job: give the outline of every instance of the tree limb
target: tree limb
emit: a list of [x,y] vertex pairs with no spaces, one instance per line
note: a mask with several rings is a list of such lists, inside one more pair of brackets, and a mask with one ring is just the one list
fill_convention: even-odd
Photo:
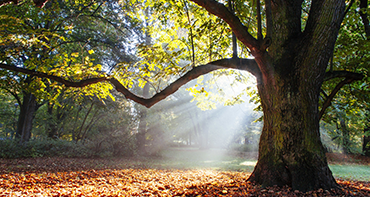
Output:
[[20,72],[34,76],[43,78],[47,78],[61,83],[68,87],[83,87],[88,85],[105,81],[110,81],[111,84],[115,86],[115,89],[125,95],[126,98],[132,100],[145,106],[149,108],[158,102],[164,99],[170,95],[178,90],[181,86],[194,79],[200,76],[219,69],[224,69],[228,68],[248,71],[253,74],[256,78],[260,78],[261,74],[257,64],[254,59],[248,59],[233,58],[229,59],[223,59],[211,62],[205,65],[201,65],[192,69],[178,79],[167,87],[150,98],[147,99],[136,95],[131,92],[119,82],[120,81],[113,77],[106,77],[92,78],[83,80],[76,82],[67,80],[61,77],[48,74],[32,70],[21,68],[0,63],[0,68]]
[[271,38],[272,36],[273,31],[272,33],[273,26],[272,21],[271,1],[272,0],[265,0],[266,19],[266,36],[267,38]]
[[63,84],[67,87],[82,87],[97,83],[104,81],[106,81],[110,80],[106,77],[91,78],[83,80],[76,82],[68,80],[67,80],[62,77],[51,75],[45,73],[27,69],[0,63],[0,68],[4,68],[5,69],[23,73],[30,75],[35,76],[42,78],[46,78],[59,82]]
[[368,0],[360,0],[360,9],[359,13],[361,17],[363,22],[366,35],[366,36],[369,41],[370,37],[370,25],[369,20],[367,16],[368,14],[368,10],[366,13],[366,9],[370,9],[368,7]]
[[261,9],[260,0],[256,0],[257,2],[257,6],[256,4],[257,10],[257,27],[258,29],[257,34],[257,38],[258,40],[262,40],[263,39],[262,30],[261,12]]
[[350,78],[356,80],[361,80],[364,76],[363,74],[351,72],[349,71],[333,71],[325,73],[324,81],[327,81],[331,79],[343,77]]
[[126,98],[132,100],[145,106],[149,108],[160,101],[164,99],[178,90],[182,86],[188,82],[202,75],[206,74],[215,70],[221,69],[230,68],[249,71],[257,77],[260,75],[256,62],[252,59],[243,59],[233,58],[231,59],[223,59],[208,63],[209,64],[199,66],[194,68],[181,77],[161,91],[156,94],[152,97],[148,99],[135,95],[126,88],[115,78],[111,78],[110,81],[116,88],[116,90],[124,94]]
[[[0,0],[0,7],[7,4],[12,3],[16,4],[17,5],[19,1],[17,0]],[[33,0],[33,1],[37,7],[41,7],[39,8],[43,7],[48,0]]]
[[[232,47],[233,53],[232,57],[234,58],[238,58],[237,45],[237,39],[234,32],[232,32]],[[228,3],[229,10],[234,14],[235,14],[234,7],[232,0],[229,0]]]
[[241,23],[240,19],[231,12],[229,10],[226,6],[214,0],[191,0],[200,6],[204,8],[210,13],[224,20],[230,27],[235,34],[238,39],[251,50],[253,55],[254,50],[255,51],[259,51],[260,47],[261,44],[247,31],[247,27],[246,27]]
[[344,13],[344,16],[347,15],[347,14],[352,6],[355,0],[351,0]]
[[339,83],[338,83],[329,96],[327,96],[324,102],[321,110],[319,114],[319,120],[321,119],[326,109],[330,106],[332,101],[337,93],[344,85],[349,84],[356,80],[361,80],[364,76],[364,75],[347,71],[332,71],[334,72],[329,72],[325,74],[325,78],[323,79],[326,81],[335,78],[341,77],[345,77],[346,78]]
[[[340,27],[340,25],[344,18],[345,6],[345,0],[315,0],[317,1],[312,1],[310,10],[306,25],[304,32],[312,36],[314,35],[317,37],[326,37],[326,35],[330,35],[334,34],[336,35]],[[315,42],[321,43],[326,38],[322,38],[322,40],[318,40]]]

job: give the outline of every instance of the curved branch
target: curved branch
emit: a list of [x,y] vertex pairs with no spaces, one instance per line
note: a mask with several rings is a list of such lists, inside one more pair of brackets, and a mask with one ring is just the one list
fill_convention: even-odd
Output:
[[247,31],[247,27],[244,26],[238,17],[233,14],[226,6],[214,0],[191,0],[200,6],[204,8],[210,13],[224,20],[230,27],[240,41],[249,48],[250,48],[252,52],[260,49],[260,43]]
[[177,91],[179,88],[188,82],[200,76],[208,73],[218,69],[224,69],[228,68],[248,71],[258,78],[262,75],[255,60],[253,59],[246,59],[232,58],[230,59],[223,59],[211,62],[205,65],[201,65],[193,68],[174,82],[161,91],[157,93],[152,97],[147,99],[136,95],[130,91],[125,87],[114,77],[110,78],[106,77],[94,78],[87,79],[76,82],[70,81],[58,76],[55,76],[40,72],[8,65],[0,63],[0,67],[5,69],[23,73],[38,77],[47,78],[61,83],[68,87],[83,87],[88,85],[105,81],[108,81],[115,86],[115,89],[125,95],[126,98],[132,100],[149,108],[150,107]]
[[[0,0],[0,7],[7,4],[12,3],[16,4],[16,5],[18,4],[18,0]],[[39,8],[43,7],[48,0],[33,0],[33,1],[37,7],[41,7]]]
[[219,69],[231,68],[236,69],[249,71],[250,72],[257,77],[259,76],[259,72],[257,64],[253,59],[245,59],[233,58],[231,59],[223,59],[208,63],[209,64],[199,66],[194,68],[181,77],[161,91],[156,94],[152,97],[147,99],[136,95],[131,92],[126,88],[115,78],[111,78],[110,81],[116,88],[116,90],[124,94],[126,98],[132,100],[145,106],[149,108],[160,101],[164,99],[178,90],[182,86],[192,80],[200,76]]
[[351,72],[349,71],[332,71],[325,73],[324,81],[327,81],[331,79],[344,77],[346,78],[350,78],[356,80],[361,80],[364,76],[363,74]]
[[364,76],[364,75],[347,71],[332,71],[334,72],[329,72],[325,74],[325,81],[335,78],[341,77],[345,77],[346,78],[336,85],[336,86],[330,94],[330,95],[326,97],[326,99],[323,104],[322,108],[319,114],[319,120],[321,119],[326,109],[330,106],[332,101],[337,93],[344,85],[349,84],[356,80],[361,80]]
[[67,80],[61,77],[47,74],[45,73],[27,69],[14,66],[12,66],[0,63],[0,68],[3,68],[9,70],[23,73],[43,78],[47,78],[61,83],[65,85],[67,87],[82,87],[97,83],[104,81],[108,81],[109,79],[106,77],[91,78],[83,80],[76,82]]
[[359,13],[362,19],[362,20],[364,27],[365,33],[368,40],[370,39],[370,25],[368,17],[368,10],[366,13],[366,9],[368,9],[368,1],[366,0],[360,0],[360,9]]

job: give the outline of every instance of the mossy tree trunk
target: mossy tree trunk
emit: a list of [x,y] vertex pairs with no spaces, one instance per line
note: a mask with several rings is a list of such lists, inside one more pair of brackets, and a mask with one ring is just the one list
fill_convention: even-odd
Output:
[[302,1],[279,1],[271,3],[271,22],[270,31],[271,44],[268,48],[268,52],[256,49],[253,54],[261,70],[261,75],[257,77],[257,85],[264,115],[264,124],[259,146],[259,156],[257,164],[249,180],[254,181],[265,186],[282,185],[290,185],[294,190],[307,191],[321,188],[326,189],[336,188],[338,186],[328,166],[324,148],[321,142],[319,128],[319,95],[329,60],[333,53],[335,43],[343,15],[345,6],[344,1],[324,0],[312,2],[310,15],[305,25],[304,31],[302,31],[301,14]]
[[287,185],[292,186],[294,190],[308,191],[320,188],[328,189],[338,187],[328,166],[325,154],[324,148],[321,142],[319,130],[318,103],[320,80],[304,80],[316,75],[310,75],[305,66],[301,64],[287,65],[292,68],[299,65],[301,67],[275,74],[273,79],[269,79],[268,82],[259,82],[258,88],[262,103],[264,115],[263,119],[264,123],[262,134],[260,138],[258,162],[249,180],[254,181],[265,186],[271,186],[275,185],[282,186]]

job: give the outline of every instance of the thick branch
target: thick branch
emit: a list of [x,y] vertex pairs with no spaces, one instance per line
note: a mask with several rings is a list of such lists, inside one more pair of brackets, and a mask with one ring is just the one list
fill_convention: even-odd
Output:
[[349,71],[333,71],[325,73],[324,81],[327,81],[331,79],[344,77],[346,78],[350,78],[356,80],[361,80],[364,76],[363,74],[351,72]]
[[261,9],[260,0],[257,0],[257,27],[258,29],[257,34],[257,38],[258,40],[262,40],[263,39],[262,30],[261,12]]
[[367,16],[368,16],[368,11],[365,10],[369,9],[368,6],[368,0],[360,0],[360,12],[359,12],[363,22],[366,35],[366,36],[369,41],[370,37],[370,25],[369,20]]
[[47,78],[61,83],[65,85],[67,87],[84,87],[89,85],[92,84],[98,83],[104,81],[108,81],[108,77],[91,78],[83,80],[76,82],[70,81],[58,76],[51,75],[44,73],[36,71],[8,65],[0,63],[0,68],[3,68],[9,70],[23,73],[43,78]]
[[235,58],[231,59],[223,59],[208,63],[209,64],[199,66],[194,68],[181,77],[161,91],[156,94],[152,97],[148,99],[143,98],[136,95],[131,92],[126,88],[115,78],[111,78],[110,82],[116,87],[116,90],[124,94],[127,99],[130,99],[145,106],[149,108],[160,101],[164,99],[178,90],[182,86],[192,80],[200,76],[208,73],[218,69],[230,68],[249,71],[257,77],[260,75],[256,62],[252,59],[240,59]]
[[[327,35],[336,35],[340,27],[341,22],[343,21],[345,9],[345,0],[317,0],[312,2],[307,23],[304,31],[309,34],[316,37],[316,38],[323,37]],[[317,43],[322,43],[322,40],[316,40]],[[322,39],[325,40],[327,39]]]
[[330,94],[330,95],[326,97],[326,99],[323,104],[322,108],[319,114],[319,119],[321,119],[326,109],[330,106],[332,101],[337,93],[344,85],[349,84],[356,80],[361,80],[364,76],[364,75],[357,73],[350,72],[346,71],[332,71],[334,72],[330,72],[326,73],[325,78],[325,80],[327,80],[340,77],[345,77],[345,79],[343,80],[338,84],[336,86]]
[[273,26],[272,23],[272,17],[271,4],[271,0],[266,0],[265,2],[266,6],[265,4],[266,14],[266,37],[271,38],[272,36],[273,31],[272,33]]
[[[232,32],[232,44],[233,56],[231,57],[235,58],[238,58],[237,45],[237,39],[234,32]],[[229,0],[228,3],[229,9],[232,13],[236,13],[234,11],[234,6],[232,0]]]
[[200,6],[204,8],[210,13],[224,20],[230,27],[235,34],[238,39],[246,46],[251,49],[253,55],[254,50],[255,51],[259,51],[260,47],[260,45],[258,41],[248,32],[246,27],[242,24],[238,17],[236,16],[231,12],[229,10],[226,6],[214,0],[191,0],[196,3]]
[[178,90],[181,86],[194,79],[200,76],[208,73],[218,69],[222,69],[229,68],[248,71],[258,78],[262,75],[259,69],[257,64],[254,59],[246,59],[232,58],[230,59],[223,59],[211,62],[205,65],[195,67],[164,89],[156,94],[152,97],[148,99],[138,96],[134,94],[121,84],[117,79],[105,77],[85,79],[78,82],[75,82],[63,79],[62,77],[55,76],[40,72],[8,65],[0,63],[0,68],[20,72],[34,76],[51,79],[66,85],[68,87],[83,87],[91,84],[98,83],[104,81],[109,81],[115,86],[116,90],[124,94],[127,99],[130,99],[145,106],[149,108],[158,102],[164,99]]
[[[19,1],[17,0],[0,0],[0,6],[2,6],[6,4],[11,3],[18,4]],[[33,0],[33,1],[37,7],[43,7],[48,0]]]

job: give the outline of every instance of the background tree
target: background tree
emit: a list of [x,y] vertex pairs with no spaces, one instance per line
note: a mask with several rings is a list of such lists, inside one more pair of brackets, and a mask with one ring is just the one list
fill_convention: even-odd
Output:
[[[31,6],[30,1],[24,1],[19,6],[9,5],[1,10],[4,17],[2,21],[2,34],[1,47],[4,52],[1,57],[4,62],[12,63],[29,69],[45,71],[67,75],[73,72],[76,79],[92,74],[99,75],[103,69],[101,65],[105,65],[105,69],[110,69],[120,62],[128,62],[132,60],[124,43],[129,34],[135,31],[135,27],[127,28],[136,22],[130,23],[129,18],[119,14],[122,10],[115,1],[80,2],[68,1],[70,2],[49,1],[43,12],[38,8]],[[17,136],[22,144],[30,139],[33,119],[38,108],[46,102],[53,103],[61,92],[63,86],[26,75],[17,75],[13,73],[4,71],[2,82],[2,87],[8,90],[18,101],[20,108]],[[111,88],[107,84],[83,89],[91,95],[99,95],[103,98],[109,94],[108,90],[100,91]],[[106,15],[107,10],[117,10],[110,14]],[[103,34],[100,29],[106,29]],[[126,26],[122,25],[126,21]]]

